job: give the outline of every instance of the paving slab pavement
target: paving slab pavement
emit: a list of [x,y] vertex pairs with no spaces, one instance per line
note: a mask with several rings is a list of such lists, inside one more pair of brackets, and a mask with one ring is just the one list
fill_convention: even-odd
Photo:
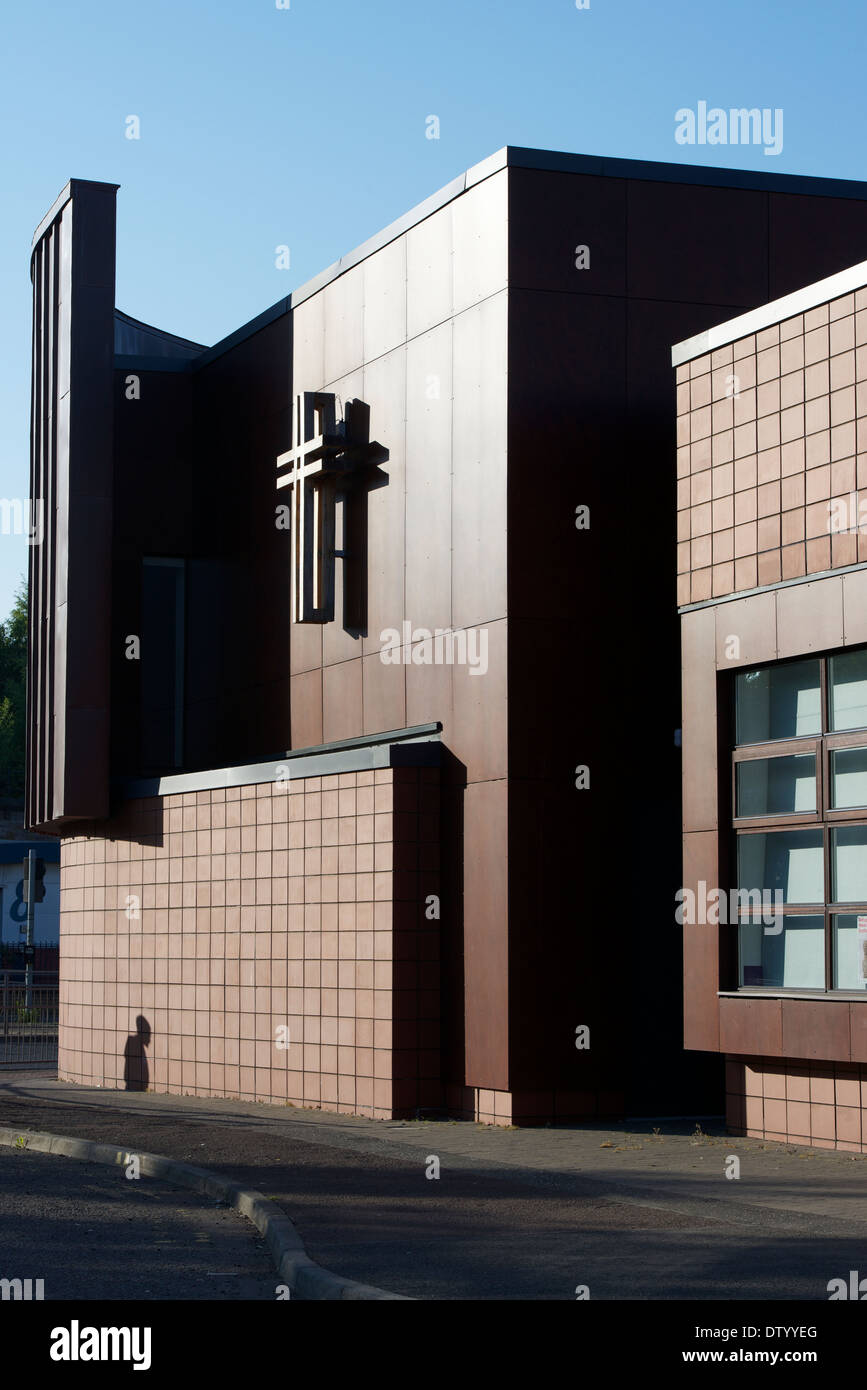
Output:
[[[867,1170],[863,1156],[731,1138],[711,1122],[692,1122],[506,1130],[456,1122],[387,1122],[325,1112],[214,1099],[110,1091],[61,1083],[50,1072],[0,1072],[0,1123],[145,1149],[213,1169],[273,1198],[293,1220],[312,1259],[341,1275],[419,1299],[575,1299],[577,1286],[589,1285],[593,1299],[827,1299],[827,1280],[867,1267]],[[731,1155],[740,1160],[740,1178],[725,1177]],[[438,1159],[440,1178],[425,1175]]]

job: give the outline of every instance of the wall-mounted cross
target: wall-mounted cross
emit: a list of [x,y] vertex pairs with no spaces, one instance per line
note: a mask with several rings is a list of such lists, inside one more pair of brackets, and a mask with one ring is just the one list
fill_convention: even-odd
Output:
[[306,392],[296,395],[293,414],[293,447],[277,457],[277,488],[291,487],[291,621],[299,623],[326,623],[334,619],[335,503],[337,493],[348,489],[366,468],[376,464],[385,454],[379,445],[369,439],[369,411],[362,401],[347,401],[344,420],[336,421],[335,397],[332,393]]

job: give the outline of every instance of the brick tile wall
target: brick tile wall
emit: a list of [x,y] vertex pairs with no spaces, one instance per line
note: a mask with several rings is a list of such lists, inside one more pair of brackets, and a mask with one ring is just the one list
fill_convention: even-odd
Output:
[[844,1151],[867,1152],[867,1066],[837,1064],[794,1059],[728,1058],[726,1064],[727,1118],[729,1128],[735,1134]]
[[130,801],[112,821],[86,825],[62,844],[59,1075],[80,1083],[301,1105],[377,1117],[406,1115],[441,1104],[439,1021],[439,923],[424,906],[439,890],[439,769],[395,768]]
[[677,367],[678,604],[694,603],[867,560],[867,528],[833,532],[829,527],[829,503],[846,502],[857,524],[859,499],[867,519],[867,289],[860,289]]

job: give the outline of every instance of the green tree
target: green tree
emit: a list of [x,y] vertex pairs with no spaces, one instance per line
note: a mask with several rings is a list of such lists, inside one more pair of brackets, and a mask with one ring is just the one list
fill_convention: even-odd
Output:
[[18,798],[24,795],[26,719],[27,619],[28,596],[26,581],[22,578],[9,618],[0,624],[0,794]]

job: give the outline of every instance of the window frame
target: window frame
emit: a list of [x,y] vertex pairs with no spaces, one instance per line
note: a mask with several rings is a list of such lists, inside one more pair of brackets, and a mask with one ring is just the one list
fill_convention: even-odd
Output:
[[[832,832],[837,827],[862,824],[867,831],[867,798],[863,807],[832,808],[831,802],[831,754],[836,748],[867,748],[867,723],[861,729],[830,732],[830,661],[841,653],[840,648],[825,652],[804,654],[779,662],[766,662],[740,668],[731,680],[727,730],[730,766],[727,781],[730,859],[728,876],[734,889],[738,886],[738,840],[745,835],[801,829],[822,829],[824,901],[817,903],[783,902],[783,916],[821,916],[824,921],[824,987],[741,984],[741,959],[740,926],[753,915],[739,908],[736,939],[727,963],[734,973],[734,991],[739,994],[790,995],[860,999],[867,999],[867,981],[864,991],[834,987],[835,916],[867,916],[867,901],[837,902],[831,899],[832,871]],[[808,660],[819,661],[821,733],[737,745],[737,677],[751,672]],[[739,763],[801,754],[812,753],[815,760],[816,792],[814,813],[799,811],[757,816],[737,816],[737,770]],[[841,649],[847,652],[867,650],[867,643]]]
[[[782,740],[770,743],[744,745],[732,750],[732,773],[731,800],[733,825],[737,828],[758,828],[765,825],[781,829],[780,821],[794,828],[822,823],[822,797],[821,736],[809,735],[798,739]],[[769,760],[775,757],[795,756],[811,752],[815,760],[815,800],[816,810],[812,812],[790,812],[756,816],[737,816],[737,767],[743,762]]]

